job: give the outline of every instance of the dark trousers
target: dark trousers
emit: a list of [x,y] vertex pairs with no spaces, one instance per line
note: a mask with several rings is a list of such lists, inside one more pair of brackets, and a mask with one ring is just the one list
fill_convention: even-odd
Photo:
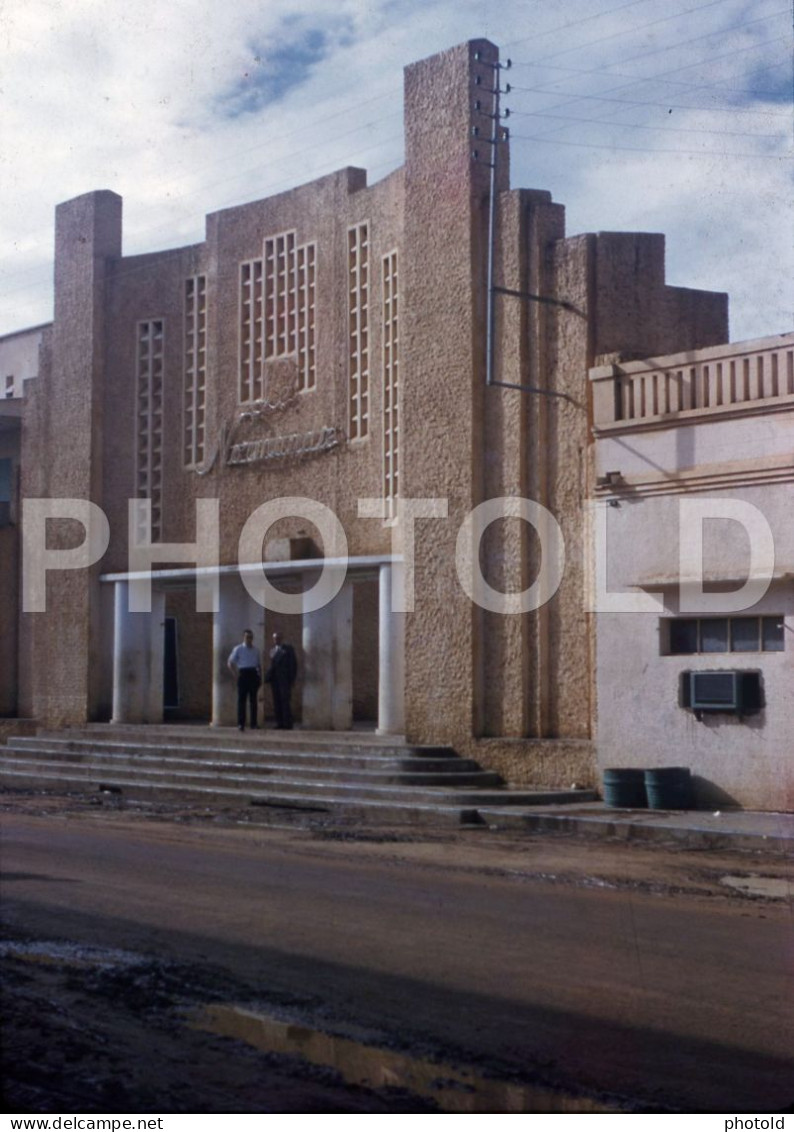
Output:
[[293,718],[291,708],[291,694],[292,686],[290,682],[274,679],[271,683],[271,688],[277,727],[281,729],[293,729]]
[[246,722],[246,704],[250,704],[250,727],[257,728],[257,694],[261,683],[256,668],[239,669],[237,684],[238,695],[237,700],[238,727],[244,727]]

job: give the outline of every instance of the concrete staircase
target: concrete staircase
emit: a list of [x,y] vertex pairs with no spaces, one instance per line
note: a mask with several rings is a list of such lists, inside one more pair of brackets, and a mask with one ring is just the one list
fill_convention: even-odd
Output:
[[511,788],[497,774],[483,770],[476,762],[461,758],[449,747],[414,747],[394,737],[365,732],[342,733],[247,731],[190,726],[131,726],[95,724],[84,728],[9,738],[6,748],[0,748],[0,786],[11,789],[113,794],[129,800],[177,802],[220,808],[256,806],[295,810],[347,813],[362,818],[388,820],[475,822],[485,820],[482,810],[590,802],[597,794],[583,790]]

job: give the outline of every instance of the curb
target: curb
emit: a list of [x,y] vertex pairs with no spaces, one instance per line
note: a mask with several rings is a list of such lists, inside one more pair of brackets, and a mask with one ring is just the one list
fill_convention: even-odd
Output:
[[[521,828],[535,832],[573,834],[581,836],[628,841],[667,842],[674,841],[692,848],[727,849],[739,849],[794,854],[794,819],[789,815],[783,815],[791,820],[792,832],[784,832],[773,829],[775,815],[768,815],[769,831],[708,828],[698,824],[698,818],[694,817],[689,825],[666,825],[665,817],[681,818],[681,811],[660,811],[658,821],[637,820],[628,811],[587,815],[551,813],[547,811],[514,813],[502,809],[480,808],[479,813],[484,822],[491,828]],[[704,813],[699,821],[708,820]],[[767,815],[760,815],[763,822]]]

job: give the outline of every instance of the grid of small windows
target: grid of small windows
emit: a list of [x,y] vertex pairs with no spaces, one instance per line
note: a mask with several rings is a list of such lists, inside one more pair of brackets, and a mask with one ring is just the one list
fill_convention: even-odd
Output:
[[264,249],[265,291],[265,358],[278,358],[295,353],[296,333],[296,244],[294,231],[265,239]]
[[690,618],[670,619],[668,623],[668,653],[672,655],[688,655],[700,653],[735,653],[783,651],[785,646],[784,621],[783,616],[742,616],[718,618]]
[[382,259],[382,288],[383,390],[383,440],[384,460],[383,493],[388,505],[388,514],[390,518],[394,515],[395,503],[399,493],[399,350],[398,323],[398,273],[397,252],[393,251]]
[[[160,539],[162,532],[162,492],[164,325],[163,320],[140,321],[137,332],[136,393],[137,408],[136,427],[136,488],[138,498],[151,500],[151,538],[153,542]],[[146,533],[141,530],[139,536]]]
[[298,370],[297,391],[307,391],[316,388],[315,325],[316,307],[316,243],[297,245],[295,232],[286,232],[265,238],[262,258],[240,264],[240,355],[239,400],[243,403],[267,399],[266,364],[269,360],[295,356]]
[[349,409],[349,435],[351,440],[366,438],[369,431],[369,342],[368,335],[369,255],[368,224],[364,223],[350,228],[348,234],[349,308],[349,376],[350,386]]
[[316,389],[315,325],[316,309],[316,244],[312,243],[297,248],[297,338],[298,360],[298,387],[301,392]]
[[264,312],[263,260],[257,259],[241,263],[240,268],[240,365],[239,398],[241,403],[263,399],[263,336]]
[[203,462],[205,453],[206,371],[206,276],[200,275],[185,280],[185,359],[184,382],[184,462],[186,467],[195,467]]

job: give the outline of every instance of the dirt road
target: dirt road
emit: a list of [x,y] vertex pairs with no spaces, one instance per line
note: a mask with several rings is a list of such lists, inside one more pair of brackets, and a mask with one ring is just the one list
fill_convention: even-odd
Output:
[[[8,1001],[28,1065],[38,1057],[47,1071],[37,1076],[7,1067],[8,1087],[35,1112],[66,1087],[89,1092],[103,1111],[424,1111],[451,1105],[442,1088],[433,1102],[400,1092],[344,1087],[338,1078],[290,1059],[271,1036],[267,1054],[232,1040],[200,1034],[184,1026],[208,1002],[240,1005],[295,1029],[340,1035],[370,1049],[475,1072],[605,1107],[718,1112],[793,1110],[792,917],[787,862],[746,853],[689,853],[673,847],[595,844],[559,837],[505,836],[478,830],[428,836],[400,830],[376,832],[320,825],[289,829],[214,821],[207,815],[172,815],[169,820],[54,803],[48,808],[10,799],[3,817],[2,893]],[[519,1108],[478,1107],[476,1098],[463,1111],[523,1111]],[[377,1080],[399,1084],[399,1075],[384,1070]]]

